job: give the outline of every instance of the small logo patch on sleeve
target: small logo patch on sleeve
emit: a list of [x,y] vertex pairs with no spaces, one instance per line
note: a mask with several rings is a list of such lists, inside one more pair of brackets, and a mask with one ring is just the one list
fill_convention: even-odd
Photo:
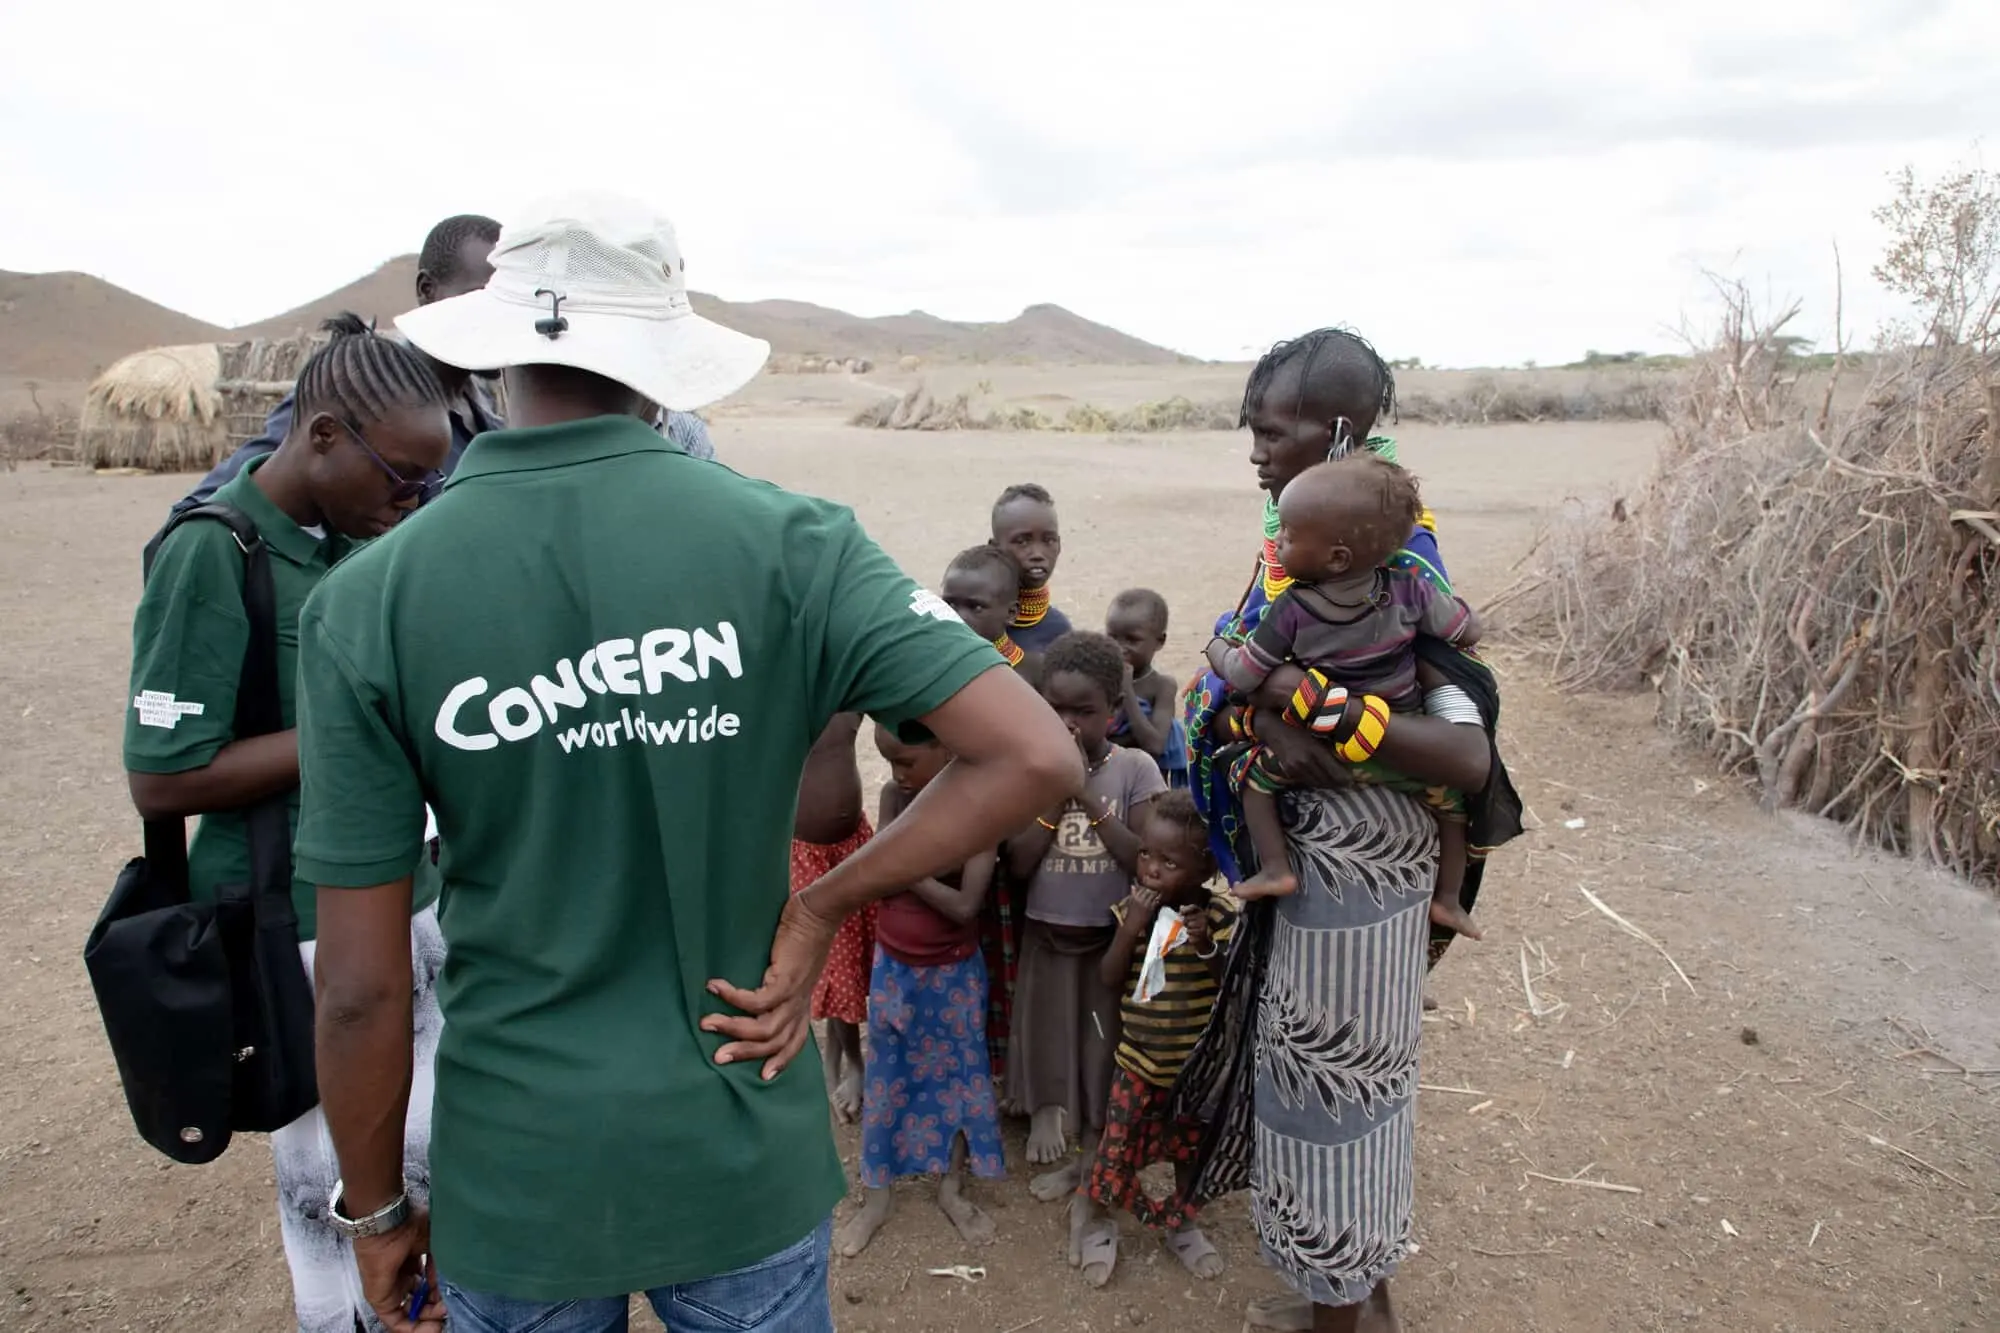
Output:
[[910,600],[910,610],[917,616],[928,616],[945,623],[962,623],[961,619],[952,607],[936,595],[923,588],[912,589]]
[[173,693],[147,690],[134,697],[133,706],[138,713],[140,725],[174,730],[182,716],[201,716],[204,712],[204,704],[178,700]]

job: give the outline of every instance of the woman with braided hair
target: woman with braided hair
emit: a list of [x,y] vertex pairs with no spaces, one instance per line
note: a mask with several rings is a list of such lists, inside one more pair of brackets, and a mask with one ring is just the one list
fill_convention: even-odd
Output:
[[[1175,1088],[1175,1112],[1209,1123],[1188,1191],[1196,1203],[1248,1187],[1263,1254],[1291,1291],[1251,1305],[1252,1327],[1306,1330],[1395,1329],[1386,1281],[1411,1246],[1414,1101],[1430,900],[1438,859],[1438,827],[1417,795],[1351,782],[1334,739],[1352,733],[1356,705],[1323,676],[1287,663],[1242,700],[1213,671],[1197,682],[1187,698],[1192,790],[1210,824],[1214,854],[1233,883],[1260,869],[1229,774],[1235,756],[1254,743],[1284,782],[1277,799],[1296,891],[1247,903],[1208,1029]],[[1218,638],[1244,643],[1292,581],[1278,556],[1277,497],[1313,466],[1365,449],[1394,461],[1394,442],[1372,432],[1396,405],[1393,375],[1371,346],[1352,331],[1324,328],[1274,348],[1255,366],[1239,419],[1252,433],[1250,457],[1267,498],[1264,546],[1243,599],[1217,622]],[[1460,899],[1469,910],[1480,879],[1480,852],[1511,835],[1512,796],[1491,745],[1498,703],[1489,672],[1469,655],[1420,639],[1422,660],[1447,682],[1425,693],[1423,713],[1395,714],[1375,738],[1374,757],[1405,776],[1465,792],[1472,853]],[[1428,512],[1388,564],[1450,593]]]
[[[124,758],[133,802],[145,819],[201,817],[188,857],[189,890],[198,899],[213,898],[220,886],[247,883],[251,875],[247,807],[276,794],[289,792],[291,825],[296,832],[300,770],[294,705],[301,607],[319,583],[354,546],[387,532],[411,511],[446,460],[452,441],[446,392],[421,356],[345,314],[326,323],[333,338],[304,365],[296,385],[290,426],[276,451],[254,457],[207,501],[250,519],[264,543],[275,597],[278,689],[283,731],[239,738],[234,734],[237,694],[251,629],[242,608],[245,556],[229,526],[185,511],[158,538],[135,618]],[[350,1246],[325,1221],[326,1205],[339,1173],[319,1108],[272,1134],[283,1243],[292,1274],[298,1328],[304,1333],[353,1333],[367,1314]],[[441,1024],[434,985],[444,952],[434,909],[436,878],[420,875],[411,924],[415,1054],[409,1113],[409,1179],[425,1182],[433,1061]],[[294,874],[292,892],[304,969],[311,976],[317,925],[315,886]]]

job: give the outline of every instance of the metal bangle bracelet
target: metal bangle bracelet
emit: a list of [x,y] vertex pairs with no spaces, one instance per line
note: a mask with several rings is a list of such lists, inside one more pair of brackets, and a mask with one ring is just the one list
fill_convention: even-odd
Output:
[[381,1235],[398,1229],[410,1219],[411,1207],[407,1191],[400,1193],[389,1203],[362,1218],[350,1219],[343,1214],[344,1180],[338,1180],[328,1200],[327,1208],[328,1222],[339,1235],[351,1240]]

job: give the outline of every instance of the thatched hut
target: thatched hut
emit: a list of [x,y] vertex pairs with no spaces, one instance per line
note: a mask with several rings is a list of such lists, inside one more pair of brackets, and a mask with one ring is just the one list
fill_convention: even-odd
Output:
[[79,439],[81,461],[93,467],[134,467],[157,471],[202,471],[261,430],[269,412],[290,389],[305,360],[326,340],[324,334],[286,339],[261,339],[220,345],[204,344],[154,348],[128,356],[111,365],[89,388],[81,416]]
[[214,344],[158,347],[129,355],[114,363],[89,386],[81,414],[78,446],[84,464],[99,467],[137,467],[163,471],[206,469],[228,444],[217,387],[221,362]]
[[[288,338],[157,348],[127,356],[105,371],[88,391],[79,433],[82,462],[94,467],[134,467],[157,471],[204,471],[245,441],[260,433],[270,412],[291,390],[304,363],[329,340],[324,332]],[[483,382],[482,390],[492,407],[504,415],[504,394],[498,380]]]

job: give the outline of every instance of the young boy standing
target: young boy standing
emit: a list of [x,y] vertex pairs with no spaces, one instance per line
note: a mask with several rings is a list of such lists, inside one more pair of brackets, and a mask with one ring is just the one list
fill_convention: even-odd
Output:
[[[1121,1032],[1105,1130],[1084,1194],[1106,1208],[1122,1208],[1163,1233],[1167,1247],[1195,1277],[1212,1280],[1222,1272],[1222,1258],[1194,1223],[1195,1205],[1188,1199],[1189,1167],[1203,1127],[1171,1116],[1171,1087],[1204,1030],[1212,1010],[1235,917],[1230,903],[1207,888],[1216,871],[1206,829],[1187,791],[1170,791],[1154,799],[1144,816],[1138,870],[1130,896],[1113,908],[1118,930],[1100,965],[1105,984],[1121,988]],[[1153,1200],[1140,1185],[1140,1171],[1162,1160],[1175,1167],[1175,1191],[1163,1201]],[[1083,1268],[1086,1281],[1101,1288],[1109,1280],[1116,1251]],[[1153,947],[1165,921],[1167,937],[1157,955]]]
[[1179,716],[1181,691],[1175,680],[1155,668],[1155,658],[1166,642],[1169,609],[1162,595],[1150,589],[1138,588],[1119,593],[1107,609],[1105,634],[1119,646],[1127,667],[1118,714],[1110,734],[1114,743],[1142,750],[1155,758],[1170,789],[1188,786],[1188,751],[1185,729]]

